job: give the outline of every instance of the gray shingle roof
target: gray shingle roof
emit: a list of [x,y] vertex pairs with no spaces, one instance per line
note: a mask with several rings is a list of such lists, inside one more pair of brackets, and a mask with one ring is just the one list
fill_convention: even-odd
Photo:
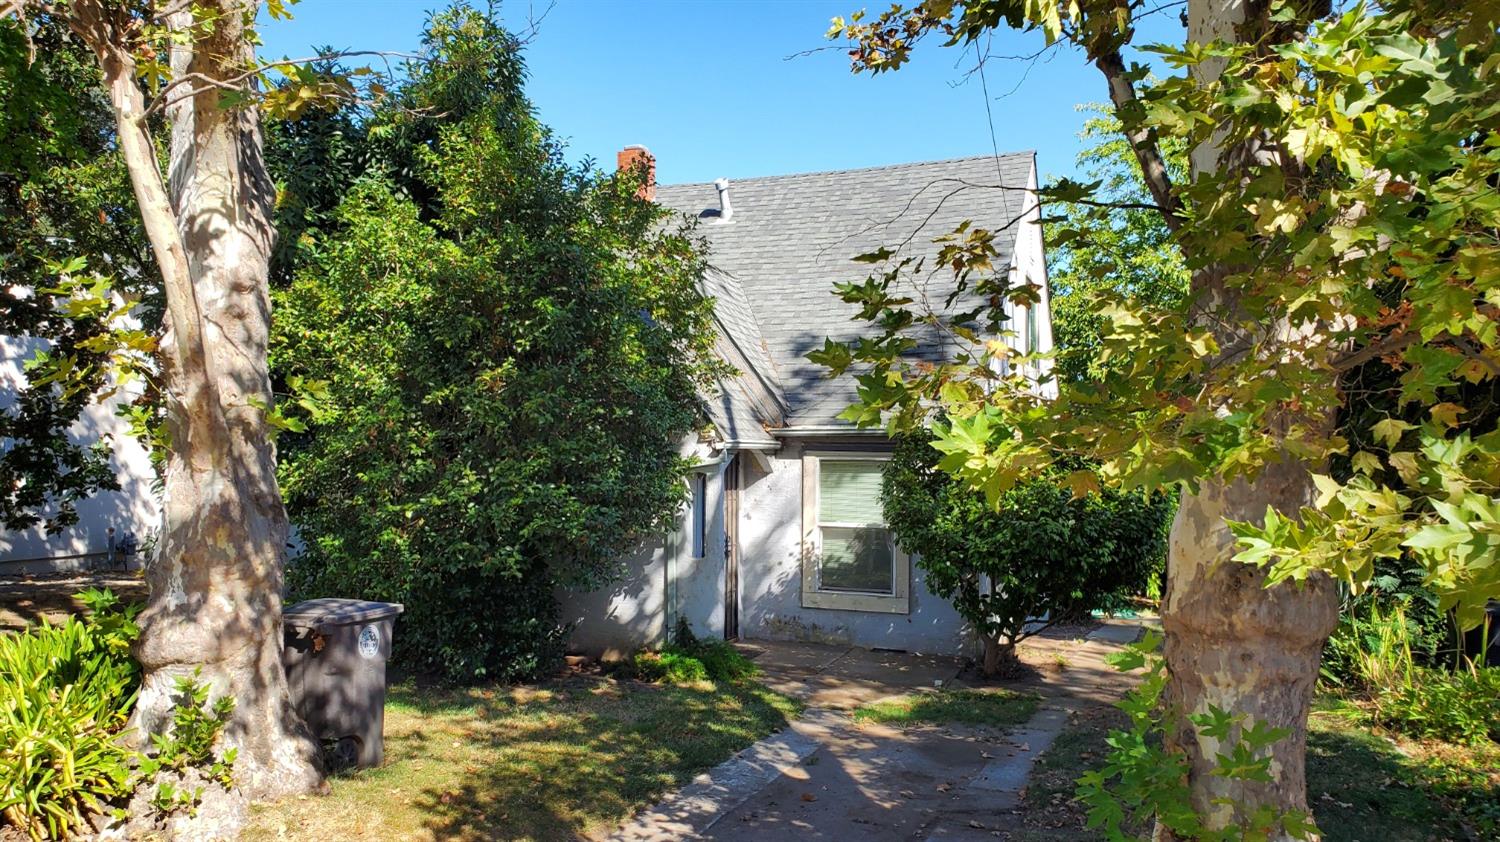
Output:
[[[734,385],[750,401],[755,415],[767,426],[830,425],[855,396],[855,384],[849,376],[831,380],[805,357],[828,337],[840,342],[875,333],[867,324],[851,321],[857,310],[832,295],[834,283],[863,280],[870,268],[850,259],[885,246],[904,256],[934,256],[938,249],[930,241],[967,220],[993,231],[1002,264],[1010,260],[1026,187],[1034,167],[1034,153],[1026,152],[862,169],[731,180],[732,221],[704,224],[698,229],[710,244],[709,263],[715,268],[706,290],[717,298],[717,319],[744,363],[731,360],[742,373]],[[658,186],[657,202],[690,215],[718,206],[717,192],[711,183]],[[951,272],[927,272],[913,289],[940,306],[952,288]],[[917,354],[931,358],[946,352],[936,336],[928,337]],[[784,405],[780,419],[766,412],[766,403]]]
[[719,331],[716,343],[716,354],[735,368],[737,373],[720,379],[716,393],[703,398],[708,416],[726,441],[755,445],[776,445],[775,439],[764,431],[766,427],[782,426],[786,415],[786,404],[771,360],[742,289],[736,280],[715,269],[705,276],[704,292],[715,299],[715,318]]

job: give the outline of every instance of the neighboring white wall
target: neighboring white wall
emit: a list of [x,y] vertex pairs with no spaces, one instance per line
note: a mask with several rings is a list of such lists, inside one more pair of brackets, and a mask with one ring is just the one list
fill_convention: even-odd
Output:
[[561,592],[557,594],[562,610],[562,620],[574,626],[569,641],[570,650],[608,659],[622,658],[637,650],[657,646],[665,640],[665,576],[666,556],[670,549],[665,542],[657,542],[652,546],[646,547],[625,562],[626,579],[614,585],[587,593]]
[[[99,493],[77,504],[80,522],[58,534],[48,536],[41,525],[19,532],[0,532],[0,573],[45,572],[79,569],[91,561],[97,563],[108,550],[107,528],[115,527],[117,539],[131,531],[143,542],[158,529],[160,514],[152,487],[154,472],[147,452],[128,432],[128,424],[114,415],[116,407],[137,397],[123,391],[106,403],[89,406],[68,433],[73,442],[88,445],[107,435],[114,451],[111,464],[121,484],[121,491]],[[23,365],[37,347],[37,341],[0,336],[0,412],[13,406],[19,390],[26,384]]]
[[[802,442],[790,441],[770,459],[769,473],[747,462],[741,495],[741,594],[740,635],[748,639],[797,640],[896,649],[931,654],[972,655],[976,646],[966,624],[948,601],[931,594],[925,586],[924,574],[913,560],[910,613],[903,615],[801,607]],[[819,449],[829,447],[828,442],[807,445]]]

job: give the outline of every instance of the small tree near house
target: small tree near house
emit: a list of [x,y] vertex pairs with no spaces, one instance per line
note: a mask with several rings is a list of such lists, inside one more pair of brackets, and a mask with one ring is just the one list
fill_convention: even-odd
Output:
[[1165,526],[1172,507],[1169,497],[1159,494],[1150,498],[1109,490],[1078,496],[1056,480],[1044,478],[1017,485],[1002,496],[998,509],[987,501],[983,493],[937,469],[938,453],[922,433],[902,437],[884,475],[882,496],[886,519],[907,551],[916,555],[929,589],[951,602],[983,641],[983,671],[988,677],[1013,673],[1019,665],[1016,644],[1062,619],[1099,606],[1116,596],[1139,591],[1160,571],[1165,552]]

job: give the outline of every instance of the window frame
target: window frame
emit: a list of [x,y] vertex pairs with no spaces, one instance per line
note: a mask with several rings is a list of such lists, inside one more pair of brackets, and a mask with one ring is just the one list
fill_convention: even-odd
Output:
[[[822,461],[888,462],[892,455],[888,452],[861,450],[853,451],[805,450],[802,455],[803,486],[802,491],[802,551],[801,555],[802,607],[890,614],[910,614],[911,559],[901,548],[891,532],[892,549],[893,587],[892,593],[882,593],[819,589],[819,563],[822,540],[819,512]],[[881,525],[890,533],[889,526],[882,520]],[[829,523],[836,529],[838,524]]]
[[1040,343],[1040,333],[1039,320],[1037,312],[1038,304],[1031,304],[1026,306],[1024,319],[1025,341],[1025,351],[1028,355],[1038,353]]
[[[1038,301],[1026,304],[1023,319],[1023,338],[1024,346],[1023,353],[1029,356],[1033,356],[1039,352],[1041,330],[1039,309],[1042,304],[1039,293]],[[1042,366],[1039,359],[1030,359],[1027,364],[1028,369],[1035,375],[1040,375]],[[1025,283],[1028,287],[1034,284],[1028,273],[1025,277]]]

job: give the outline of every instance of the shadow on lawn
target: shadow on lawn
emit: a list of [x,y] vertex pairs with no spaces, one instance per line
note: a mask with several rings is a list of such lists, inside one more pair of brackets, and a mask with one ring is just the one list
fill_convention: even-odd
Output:
[[[1482,771],[1462,779],[1439,773],[1416,757],[1409,757],[1379,735],[1345,717],[1319,712],[1312,718],[1307,749],[1308,798],[1325,842],[1418,842],[1491,838],[1492,828],[1480,830],[1465,822],[1464,807],[1500,801],[1500,788],[1485,788]],[[1023,827],[1011,837],[1018,842],[1059,842],[1063,840],[1102,839],[1103,835],[1085,829],[1086,810],[1072,799],[1075,778],[1103,763],[1107,732],[1127,725],[1124,715],[1112,708],[1084,709],[1039,763],[1028,790],[1022,813]]]
[[1451,840],[1494,838],[1495,826],[1479,829],[1470,824],[1480,806],[1500,804],[1500,779],[1485,780],[1486,772],[1476,766],[1467,774],[1460,772],[1465,763],[1491,765],[1481,753],[1453,747],[1454,752],[1463,756],[1440,766],[1426,762],[1419,756],[1408,756],[1365,726],[1334,714],[1316,713],[1310,729],[1307,752],[1309,803],[1327,842],[1379,839],[1397,842],[1438,839]]
[[789,704],[754,682],[686,687],[656,686],[596,679],[572,679],[529,690],[438,690],[408,685],[393,689],[391,702],[440,727],[414,729],[387,746],[388,757],[419,756],[462,764],[461,775],[434,775],[435,785],[426,782],[413,807],[425,814],[424,826],[435,838],[448,840],[531,839],[561,840],[586,838],[588,832],[608,828],[747,745],[786,724]]

